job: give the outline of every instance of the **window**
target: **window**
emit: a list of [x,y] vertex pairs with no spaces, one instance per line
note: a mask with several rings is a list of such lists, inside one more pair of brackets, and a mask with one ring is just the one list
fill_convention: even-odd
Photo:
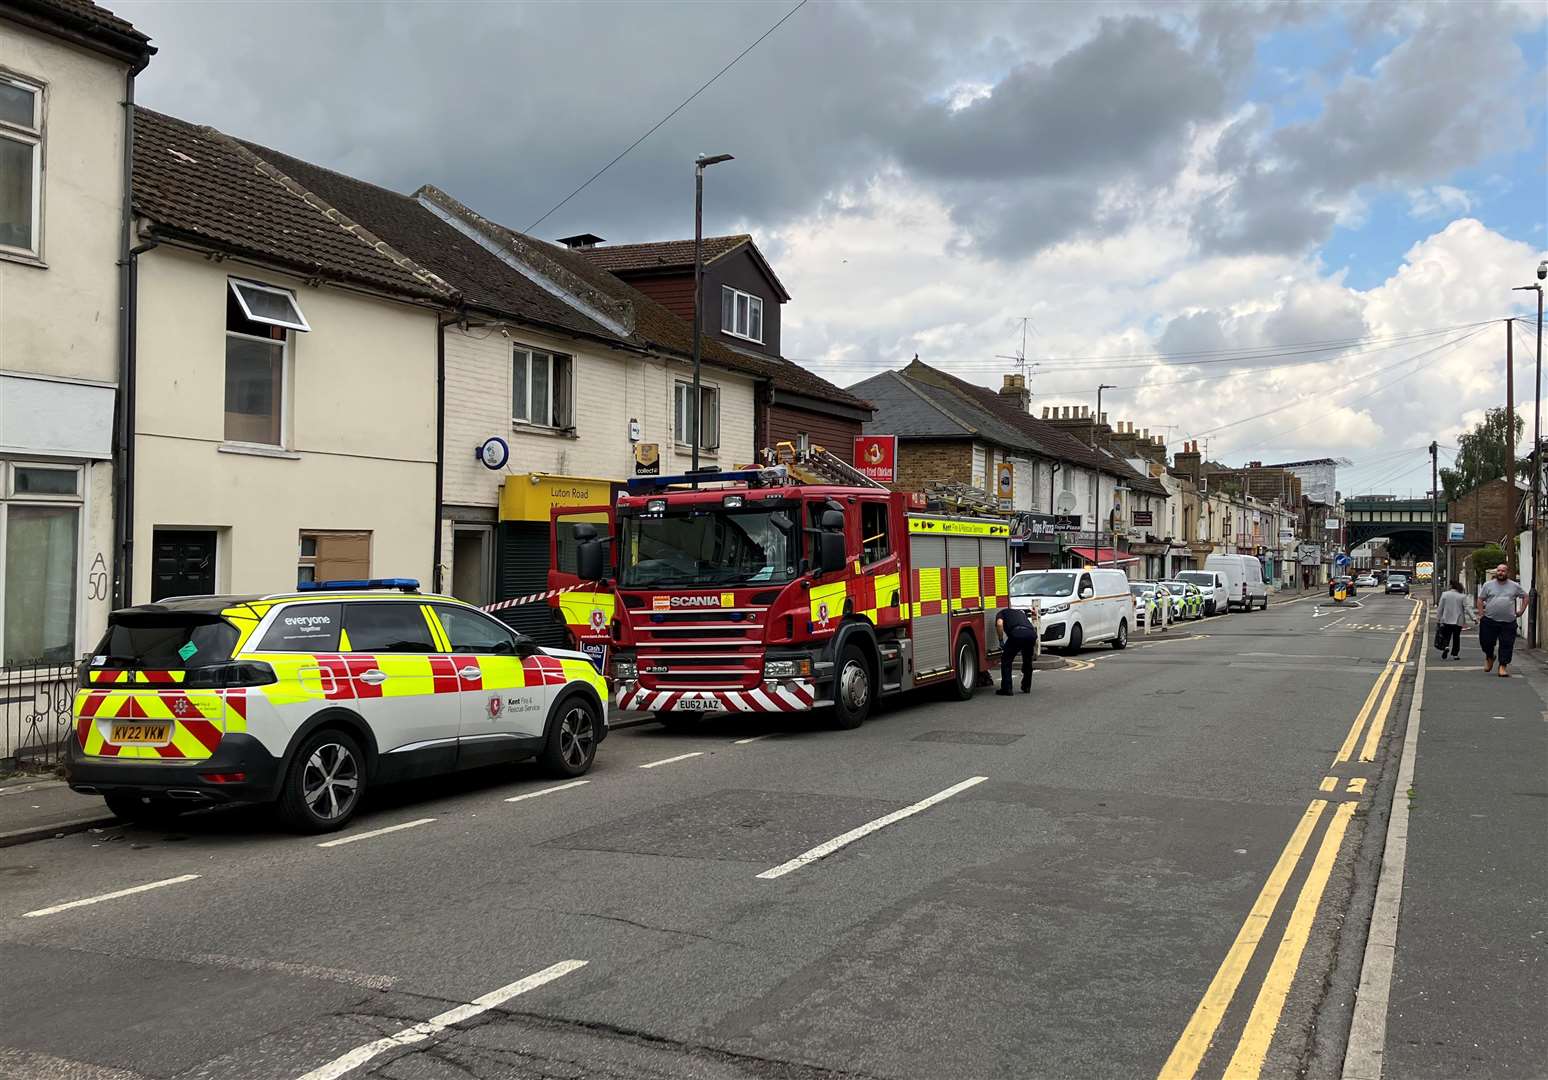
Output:
[[692,446],[696,425],[702,433],[699,443],[701,449],[715,450],[719,445],[719,410],[718,389],[712,386],[700,384],[700,406],[696,411],[691,404],[695,390],[690,382],[678,382],[675,386],[674,415],[674,430],[677,443],[686,446]]
[[69,662],[75,658],[80,516],[80,469],[0,463],[0,495],[0,560],[3,564],[3,587],[0,591],[1,667],[16,667],[42,663]]
[[810,435],[805,432],[799,432],[796,437],[795,443],[797,452],[805,454],[811,450]]
[[445,632],[453,653],[516,655],[516,639],[514,633],[504,625],[489,617],[463,608],[436,605],[434,609]]
[[230,442],[279,447],[283,446],[287,355],[290,332],[309,329],[291,291],[236,279],[228,279],[224,438]]
[[299,539],[298,564],[298,583],[335,580],[357,580],[370,578],[370,556],[371,532],[321,531],[301,531]]
[[518,347],[513,350],[512,377],[512,422],[557,428],[570,428],[574,426],[572,401],[573,395],[573,361],[571,356]]
[[193,612],[150,613],[129,611],[110,614],[108,629],[93,655],[105,657],[104,667],[126,666],[156,669],[184,670],[229,662],[240,636],[236,627],[216,614]]
[[341,605],[334,603],[293,605],[285,608],[278,613],[259,644],[258,652],[288,652],[325,653],[338,651],[339,633],[341,622]]
[[347,638],[346,650],[353,652],[398,653],[433,653],[439,651],[433,640],[428,624],[417,603],[406,601],[352,603],[344,606],[344,633]]
[[41,147],[43,132],[43,92],[41,86],[0,73],[0,249],[28,255],[38,255],[41,206]]
[[722,329],[725,333],[759,343],[763,343],[763,299],[728,286],[722,286]]
[[884,502],[869,501],[861,504],[862,562],[865,566],[879,561],[891,554],[889,515],[889,505]]

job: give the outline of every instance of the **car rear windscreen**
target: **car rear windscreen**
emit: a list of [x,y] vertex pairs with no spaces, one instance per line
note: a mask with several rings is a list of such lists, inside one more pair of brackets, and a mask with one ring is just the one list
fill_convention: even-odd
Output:
[[201,613],[123,613],[111,615],[108,628],[93,657],[92,666],[180,670],[228,662],[239,638],[237,629],[218,615]]

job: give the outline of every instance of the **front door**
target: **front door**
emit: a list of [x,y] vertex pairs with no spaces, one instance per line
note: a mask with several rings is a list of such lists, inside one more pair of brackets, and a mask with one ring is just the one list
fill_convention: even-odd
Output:
[[428,618],[429,605],[408,599],[346,603],[339,646],[356,709],[370,727],[378,746],[380,777],[392,779],[442,772],[455,767],[460,723],[460,693]]
[[[488,616],[459,606],[439,604],[432,607],[449,649],[450,661],[460,682],[459,763],[464,766],[492,762],[536,749],[532,741],[542,738],[551,693],[548,678],[536,656],[524,658],[521,653],[526,650],[507,626]],[[558,661],[544,657],[552,666],[562,674]]]
[[212,530],[156,529],[153,533],[151,598],[153,602],[169,597],[212,594],[215,590],[216,533]]

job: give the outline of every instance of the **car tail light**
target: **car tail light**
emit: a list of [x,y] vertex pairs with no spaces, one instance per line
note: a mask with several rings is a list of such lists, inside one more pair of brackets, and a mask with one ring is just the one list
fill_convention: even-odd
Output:
[[187,689],[219,689],[265,685],[277,682],[277,678],[270,664],[256,661],[243,661],[189,669],[182,685]]
[[240,772],[232,773],[217,773],[201,774],[201,779],[207,783],[216,784],[241,783],[245,782],[247,778],[245,773]]

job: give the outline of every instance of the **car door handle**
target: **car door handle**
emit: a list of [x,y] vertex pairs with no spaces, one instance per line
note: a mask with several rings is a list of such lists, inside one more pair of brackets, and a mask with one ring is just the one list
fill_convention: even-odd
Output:
[[465,680],[473,681],[481,679],[481,670],[479,667],[470,665],[461,669],[458,673]]
[[360,681],[373,685],[379,685],[385,682],[388,678],[387,674],[380,670],[372,668],[362,673],[358,677]]

